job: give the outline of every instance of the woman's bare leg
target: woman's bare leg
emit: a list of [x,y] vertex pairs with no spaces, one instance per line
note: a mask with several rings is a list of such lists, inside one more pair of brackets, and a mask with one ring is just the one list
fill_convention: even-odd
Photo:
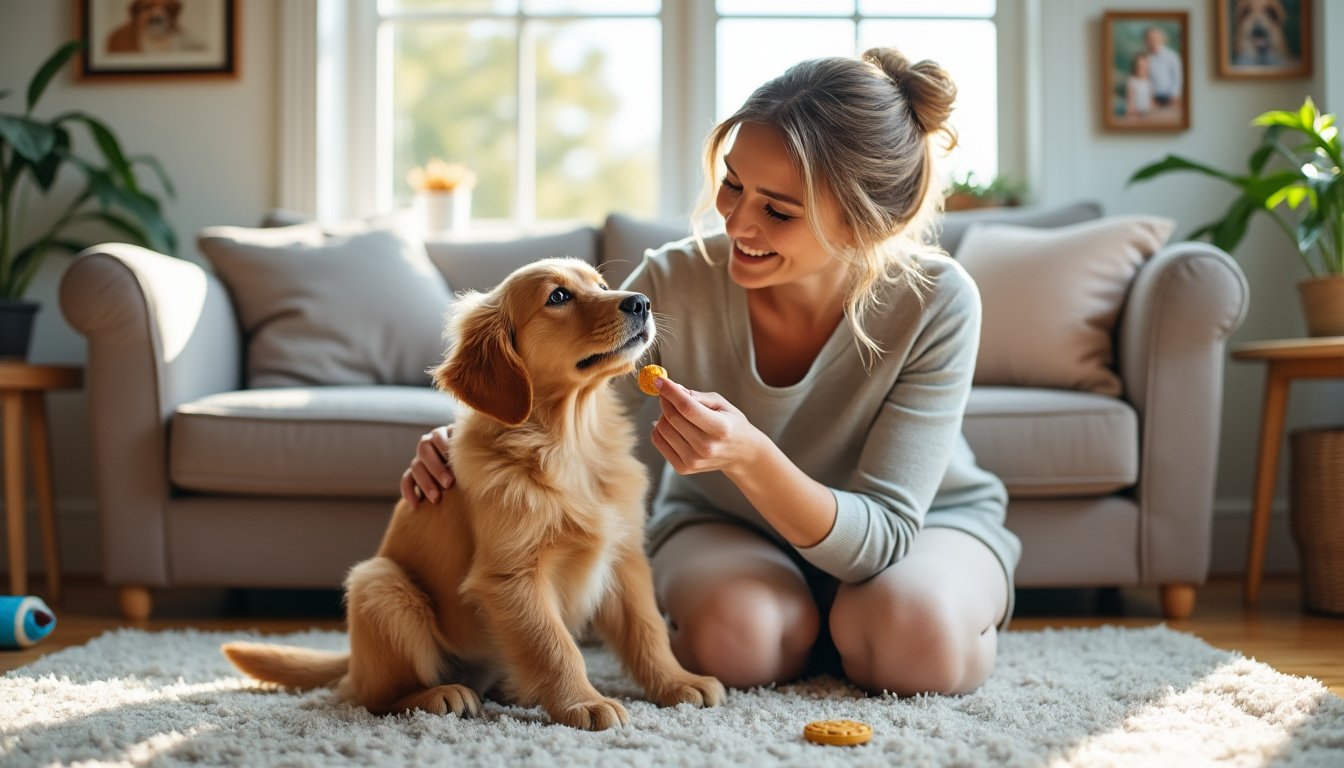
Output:
[[682,665],[693,672],[718,677],[726,686],[744,688],[789,680],[803,672],[819,630],[819,612],[801,570],[775,543],[738,525],[707,523],[687,526],[672,534],[652,559],[655,587],[660,607],[670,617],[672,649]]
[[997,629],[1008,607],[1008,583],[998,559],[982,541],[955,528],[925,528],[918,534],[907,556],[866,582],[841,585],[830,612],[829,626],[849,680],[871,692],[889,691],[903,696],[926,692],[957,694],[976,690],[992,672],[997,652]]

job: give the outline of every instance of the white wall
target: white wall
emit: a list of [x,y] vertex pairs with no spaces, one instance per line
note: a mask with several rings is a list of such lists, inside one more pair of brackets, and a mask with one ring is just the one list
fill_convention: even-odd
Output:
[[[1242,163],[1258,134],[1248,122],[1262,110],[1295,106],[1309,93],[1333,111],[1344,109],[1344,53],[1326,47],[1326,39],[1344,40],[1344,4],[1316,0],[1316,65],[1313,79],[1257,82],[1218,80],[1213,65],[1211,4],[1205,0],[1107,0],[1104,9],[1182,9],[1190,11],[1191,129],[1177,134],[1118,134],[1102,132],[1097,112],[1102,4],[1072,0],[999,0],[1004,11],[1023,32],[1023,54],[1003,56],[1005,66],[1022,67],[1016,91],[1029,105],[1040,105],[1029,123],[1038,127],[1036,136],[1011,133],[1009,144],[1020,143],[1019,156],[1005,158],[1004,166],[1030,172],[1038,202],[1053,203],[1084,197],[1099,199],[1109,213],[1156,212],[1177,218],[1182,233],[1222,211],[1229,191],[1202,179],[1173,176],[1126,189],[1123,182],[1137,168],[1172,151],[1227,167]],[[171,173],[180,193],[166,210],[177,231],[184,256],[195,258],[192,235],[205,224],[254,224],[273,203],[277,176],[276,5],[256,1],[243,4],[241,76],[235,81],[201,83],[77,84],[66,71],[52,83],[38,111],[45,116],[69,108],[87,109],[113,127],[129,151],[155,153]],[[1217,504],[1215,570],[1237,570],[1242,564],[1264,372],[1257,365],[1228,362]],[[66,393],[50,397],[58,499],[67,567],[72,572],[97,573],[97,535],[83,393]],[[1252,309],[1233,342],[1302,335],[1294,284],[1304,273],[1278,233],[1259,221],[1236,255],[1252,286]],[[0,0],[0,86],[22,96],[31,73],[74,29],[69,1]],[[34,361],[83,363],[84,341],[62,321],[54,296],[63,262],[55,260],[40,277],[30,294],[43,302],[32,355]],[[1344,421],[1344,383],[1308,382],[1294,385],[1288,429]],[[1270,567],[1292,567],[1294,560],[1280,505],[1270,547]],[[38,204],[29,204],[33,216],[51,215]]]
[[[1042,202],[1062,202],[1085,196],[1099,200],[1108,213],[1160,213],[1178,220],[1178,236],[1221,214],[1232,198],[1232,189],[1198,176],[1172,175],[1126,188],[1125,180],[1141,166],[1173,152],[1223,168],[1242,169],[1261,131],[1249,124],[1254,116],[1266,110],[1296,108],[1308,94],[1326,109],[1341,110],[1344,70],[1339,51],[1327,51],[1326,40],[1344,40],[1344,9],[1336,2],[1316,2],[1315,75],[1307,80],[1226,80],[1216,76],[1213,7],[1209,0],[1109,0],[1104,4],[1066,0],[1040,0],[1039,37],[1043,52],[1039,80],[1041,104],[1039,147],[1045,148],[1034,185]],[[1102,11],[1156,9],[1189,11],[1191,129],[1180,133],[1107,133],[1100,126],[1098,84],[1101,73]],[[1228,361],[1216,505],[1214,569],[1220,572],[1243,568],[1263,389],[1264,368],[1255,364]],[[1235,255],[1252,288],[1249,314],[1231,342],[1303,336],[1306,328],[1299,312],[1295,283],[1308,275],[1290,244],[1268,219],[1256,221]],[[1293,384],[1286,430],[1344,422],[1344,382],[1314,381]],[[1288,452],[1284,447],[1268,568],[1291,568],[1296,563],[1285,523]],[[1003,4],[1034,2],[1030,0],[1000,0]]]
[[[52,80],[35,113],[40,117],[80,108],[102,120],[115,132],[128,154],[155,154],[176,185],[177,198],[167,201],[165,213],[177,233],[180,256],[195,259],[194,232],[210,224],[255,225],[273,202],[276,143],[275,6],[264,0],[241,4],[240,77],[232,80],[193,82],[100,83],[75,81],[69,68]],[[55,474],[65,569],[71,573],[97,573],[97,538],[84,393],[53,393],[49,399]],[[0,88],[12,91],[0,105],[5,111],[21,111],[29,78],[58,46],[76,36],[72,3],[67,0],[0,0]],[[30,288],[29,296],[41,302],[30,360],[82,364],[86,358],[85,341],[63,321],[56,298],[58,281],[69,258],[52,258]],[[55,205],[30,195],[27,211],[34,228],[53,219]],[[70,194],[80,186],[76,176],[64,176],[56,194]],[[28,557],[39,553],[34,535]],[[109,233],[93,233],[89,237],[113,239]],[[96,152],[86,140],[82,145],[92,155]],[[30,515],[29,534],[37,529]]]

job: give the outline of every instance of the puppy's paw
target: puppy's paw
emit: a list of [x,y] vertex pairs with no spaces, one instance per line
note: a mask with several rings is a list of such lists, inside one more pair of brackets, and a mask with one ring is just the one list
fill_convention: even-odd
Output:
[[579,729],[596,731],[627,724],[629,720],[627,711],[621,702],[611,698],[601,697],[595,699],[581,702],[560,708],[550,713],[554,721]]
[[451,713],[458,716],[479,716],[481,709],[481,702],[475,691],[468,687],[458,684],[449,684],[437,686],[414,695],[404,700],[406,710],[418,709],[443,716]]
[[717,678],[683,673],[667,680],[653,695],[654,702],[661,706],[674,706],[681,703],[688,703],[705,707],[717,706],[726,699],[726,688]]

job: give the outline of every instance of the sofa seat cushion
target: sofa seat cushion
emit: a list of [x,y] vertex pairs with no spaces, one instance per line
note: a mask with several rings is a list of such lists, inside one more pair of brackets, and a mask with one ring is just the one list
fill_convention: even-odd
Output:
[[395,386],[347,386],[255,389],[216,394],[178,406],[170,423],[169,477],[176,487],[190,491],[255,495],[394,498],[398,495],[400,478],[413,454],[419,437],[433,427],[451,422],[458,406],[451,397],[430,388]]
[[1095,495],[1115,492],[1136,485],[1139,462],[1139,425],[1137,413],[1124,400],[1096,394],[1063,390],[1017,387],[973,386],[966,411],[963,431],[980,465],[1002,479],[1013,498],[1033,498]]

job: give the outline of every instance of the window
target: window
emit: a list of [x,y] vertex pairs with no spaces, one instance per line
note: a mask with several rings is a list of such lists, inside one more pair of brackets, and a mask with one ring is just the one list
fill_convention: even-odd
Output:
[[364,157],[345,184],[373,188],[356,206],[381,211],[407,206],[411,192],[406,180],[408,170],[434,157],[467,164],[478,176],[473,211],[475,220],[523,227],[546,221],[598,222],[612,210],[640,216],[680,216],[689,211],[700,188],[699,149],[712,122],[730,114],[755,87],[801,59],[829,55],[851,55],[877,45],[896,46],[912,59],[933,58],[949,70],[960,90],[952,122],[962,139],[949,164],[955,173],[990,179],[998,173],[997,30],[995,0],[466,0],[379,0],[374,11],[351,11],[351,72],[365,67],[377,73],[366,87],[344,95],[352,124],[365,120],[367,128],[338,129],[350,144],[350,155]]

